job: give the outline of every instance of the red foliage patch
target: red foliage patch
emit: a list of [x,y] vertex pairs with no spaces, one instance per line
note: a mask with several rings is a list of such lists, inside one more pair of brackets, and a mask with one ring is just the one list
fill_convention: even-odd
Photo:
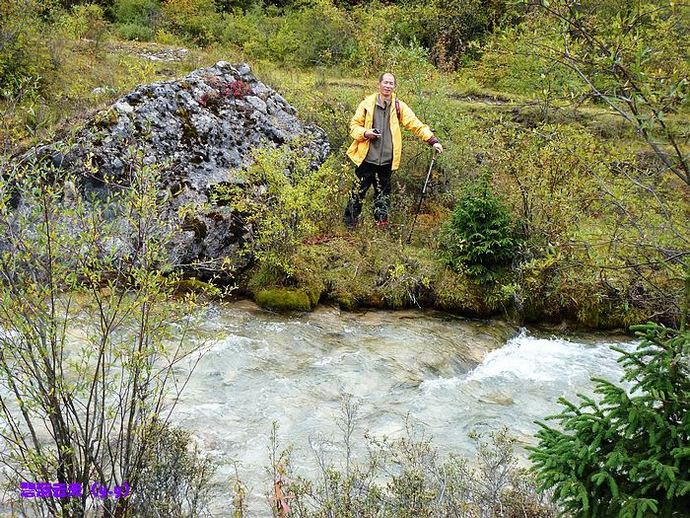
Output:
[[224,99],[231,98],[242,98],[251,92],[250,85],[241,80],[236,80],[228,82],[213,76],[206,78],[206,83],[214,89],[214,91],[204,93],[199,100],[199,104],[205,107],[219,102]]

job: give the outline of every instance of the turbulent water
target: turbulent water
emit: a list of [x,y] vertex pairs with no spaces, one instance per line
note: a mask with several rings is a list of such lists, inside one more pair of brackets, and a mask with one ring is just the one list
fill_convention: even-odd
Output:
[[522,444],[530,443],[536,427],[533,421],[558,411],[557,398],[591,390],[590,376],[618,380],[621,373],[609,341],[594,338],[575,340],[539,337],[497,321],[473,321],[431,313],[401,312],[344,313],[326,307],[308,315],[284,316],[262,311],[247,302],[213,307],[209,312],[198,316],[207,348],[175,409],[173,421],[193,432],[205,449],[219,459],[218,488],[213,507],[216,512],[229,513],[231,480],[236,464],[240,476],[251,488],[255,508],[272,484],[264,469],[268,464],[268,440],[272,422],[278,422],[281,445],[294,444],[293,463],[303,475],[314,475],[315,462],[308,446],[310,437],[340,435],[335,422],[344,392],[354,395],[360,404],[357,438],[367,431],[376,436],[401,436],[407,417],[424,428],[440,451],[472,455],[470,431],[494,430],[507,425]]

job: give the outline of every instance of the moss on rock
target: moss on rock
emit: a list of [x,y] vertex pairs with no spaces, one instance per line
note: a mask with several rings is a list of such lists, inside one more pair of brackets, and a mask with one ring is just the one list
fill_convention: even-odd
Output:
[[331,301],[336,303],[341,310],[347,311],[351,311],[356,310],[358,306],[358,301],[351,295],[353,294],[340,290],[333,290],[328,293],[328,297]]
[[255,301],[259,306],[270,309],[281,311],[310,311],[317,305],[313,301],[313,295],[308,294],[307,290],[281,287],[274,287],[259,291],[255,296]]
[[[257,304],[266,308],[282,311],[310,311],[316,307],[325,288],[323,281],[307,268],[297,268],[294,274],[290,276],[271,267],[263,265],[256,268],[252,271],[246,285],[248,291],[252,293]],[[304,266],[298,263],[298,266]]]

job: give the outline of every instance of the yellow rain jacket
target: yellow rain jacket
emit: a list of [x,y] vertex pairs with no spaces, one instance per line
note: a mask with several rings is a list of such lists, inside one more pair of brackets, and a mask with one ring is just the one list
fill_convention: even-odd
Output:
[[[400,124],[424,141],[428,142],[433,139],[432,143],[437,141],[428,125],[421,122],[407,104],[398,100],[400,111],[400,121],[395,106],[395,93],[391,98],[390,121],[390,128],[393,146],[392,170],[398,169],[400,163],[402,142]],[[362,100],[350,122],[350,135],[354,140],[346,152],[348,156],[358,167],[363,162],[367,155],[369,148],[369,139],[364,137],[365,131],[373,128],[373,116],[378,94],[374,93]]]

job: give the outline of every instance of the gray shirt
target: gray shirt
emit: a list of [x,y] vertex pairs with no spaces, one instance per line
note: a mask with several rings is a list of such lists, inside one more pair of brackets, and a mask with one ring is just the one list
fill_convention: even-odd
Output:
[[373,128],[378,128],[381,134],[378,138],[369,140],[369,149],[365,161],[372,164],[381,165],[392,163],[393,153],[393,147],[392,138],[390,130],[390,113],[392,100],[382,101],[381,97],[379,94],[374,108],[373,121]]

